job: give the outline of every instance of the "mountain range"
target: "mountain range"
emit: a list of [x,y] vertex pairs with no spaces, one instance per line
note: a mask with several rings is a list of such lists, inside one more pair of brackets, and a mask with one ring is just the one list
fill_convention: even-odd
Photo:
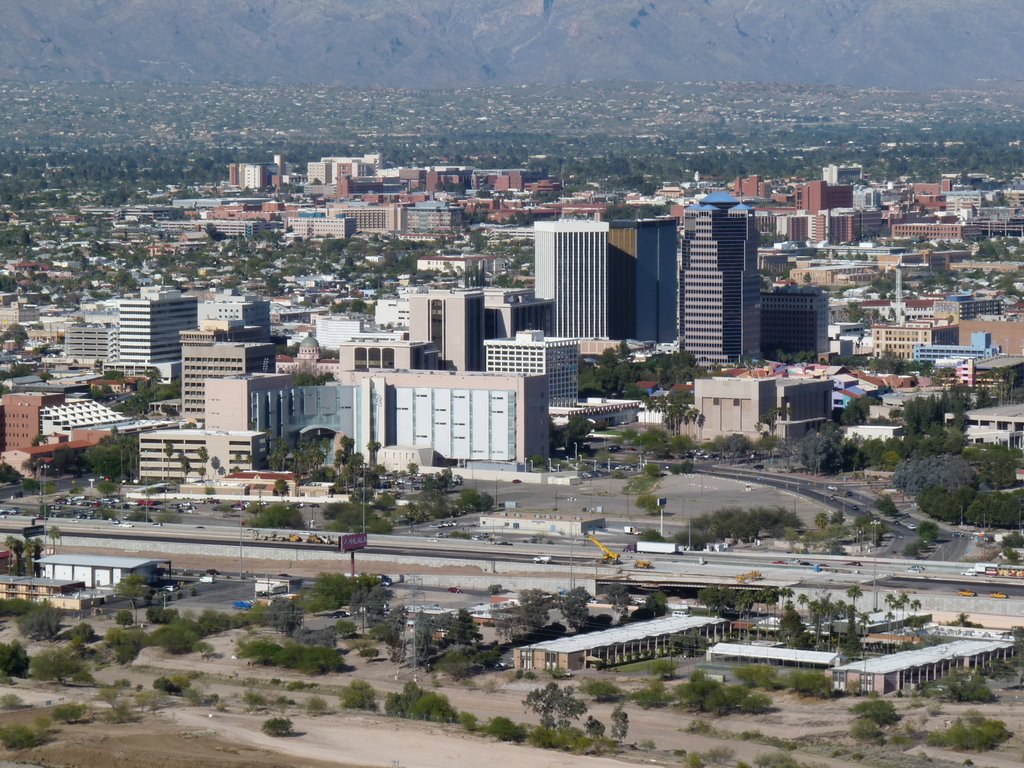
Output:
[[365,87],[448,88],[489,84],[570,83],[586,80],[783,82],[929,90],[1016,79],[1024,61],[1024,4],[1017,0],[554,0],[84,0],[7,0],[0,32],[0,78],[26,81],[312,83]]

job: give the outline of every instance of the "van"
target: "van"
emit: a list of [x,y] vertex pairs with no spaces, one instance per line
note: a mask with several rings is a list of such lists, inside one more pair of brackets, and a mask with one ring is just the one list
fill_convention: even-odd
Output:
[[200,577],[198,581],[201,583],[214,583],[215,579],[214,575],[207,574]]
[[674,609],[671,613],[672,617],[680,618],[689,616],[688,610],[684,609]]

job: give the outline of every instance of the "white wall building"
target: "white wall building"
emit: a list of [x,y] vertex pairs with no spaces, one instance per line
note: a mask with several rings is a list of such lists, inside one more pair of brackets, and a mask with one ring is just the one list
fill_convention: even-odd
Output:
[[132,365],[143,365],[181,360],[181,350],[180,331],[198,327],[197,299],[193,296],[183,296],[180,291],[153,287],[142,289],[139,299],[122,299],[118,301],[117,363]]
[[247,294],[239,295],[229,291],[225,291],[217,295],[215,299],[202,302],[197,306],[198,320],[200,325],[207,320],[241,320],[245,326],[259,326],[264,334],[260,341],[270,341],[270,302],[256,295]]
[[555,299],[555,333],[557,337],[580,338],[606,338],[608,334],[607,294],[608,260],[607,256],[609,224],[605,222],[566,220],[535,223],[535,292],[539,298]]
[[125,415],[115,411],[95,401],[84,399],[70,400],[61,405],[45,407],[40,410],[41,434],[47,436],[58,434],[69,434],[73,429],[108,424],[117,424],[125,421]]
[[543,374],[548,377],[550,405],[558,407],[570,407],[576,404],[578,397],[579,359],[579,343],[576,339],[545,337],[543,331],[525,331],[516,334],[515,338],[484,340],[487,373],[504,373]]
[[362,335],[364,331],[364,325],[362,319],[339,316],[326,315],[315,317],[315,331],[314,336],[323,349],[338,349],[342,343],[350,341],[355,337]]
[[386,299],[378,299],[375,304],[375,323],[378,327],[403,328],[408,328],[410,320],[410,300],[406,297]]

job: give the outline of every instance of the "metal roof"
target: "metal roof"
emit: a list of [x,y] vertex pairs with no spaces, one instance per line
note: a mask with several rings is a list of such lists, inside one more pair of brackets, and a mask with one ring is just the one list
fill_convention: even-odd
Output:
[[841,654],[823,651],[810,651],[774,646],[765,646],[731,643],[718,643],[708,649],[708,655],[728,656],[767,660],[799,664],[822,665],[833,666],[843,659]]
[[131,570],[153,564],[161,564],[169,561],[167,560],[149,559],[124,557],[80,554],[69,553],[45,556],[38,559],[36,563],[43,565],[53,565],[57,566],[66,565],[86,567],[117,568]]
[[1012,641],[961,640],[941,645],[901,652],[878,658],[855,662],[836,667],[836,671],[855,671],[870,674],[886,674],[951,659],[969,657],[1014,646]]
[[685,617],[665,617],[648,621],[625,625],[602,631],[570,636],[537,643],[524,647],[560,653],[572,653],[610,645],[683,632],[725,622],[725,620],[715,617],[687,616]]

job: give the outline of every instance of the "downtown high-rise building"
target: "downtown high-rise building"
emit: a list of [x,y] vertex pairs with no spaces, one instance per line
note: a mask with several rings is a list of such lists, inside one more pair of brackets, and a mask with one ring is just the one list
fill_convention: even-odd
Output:
[[679,303],[680,349],[694,354],[700,364],[727,364],[760,356],[760,280],[757,257],[759,238],[753,209],[725,193],[712,193],[700,202],[685,209]]
[[555,301],[555,335],[559,337],[589,339],[637,340],[663,343],[675,341],[677,337],[678,238],[675,219],[605,222],[565,220],[535,223],[535,242],[536,296]]

